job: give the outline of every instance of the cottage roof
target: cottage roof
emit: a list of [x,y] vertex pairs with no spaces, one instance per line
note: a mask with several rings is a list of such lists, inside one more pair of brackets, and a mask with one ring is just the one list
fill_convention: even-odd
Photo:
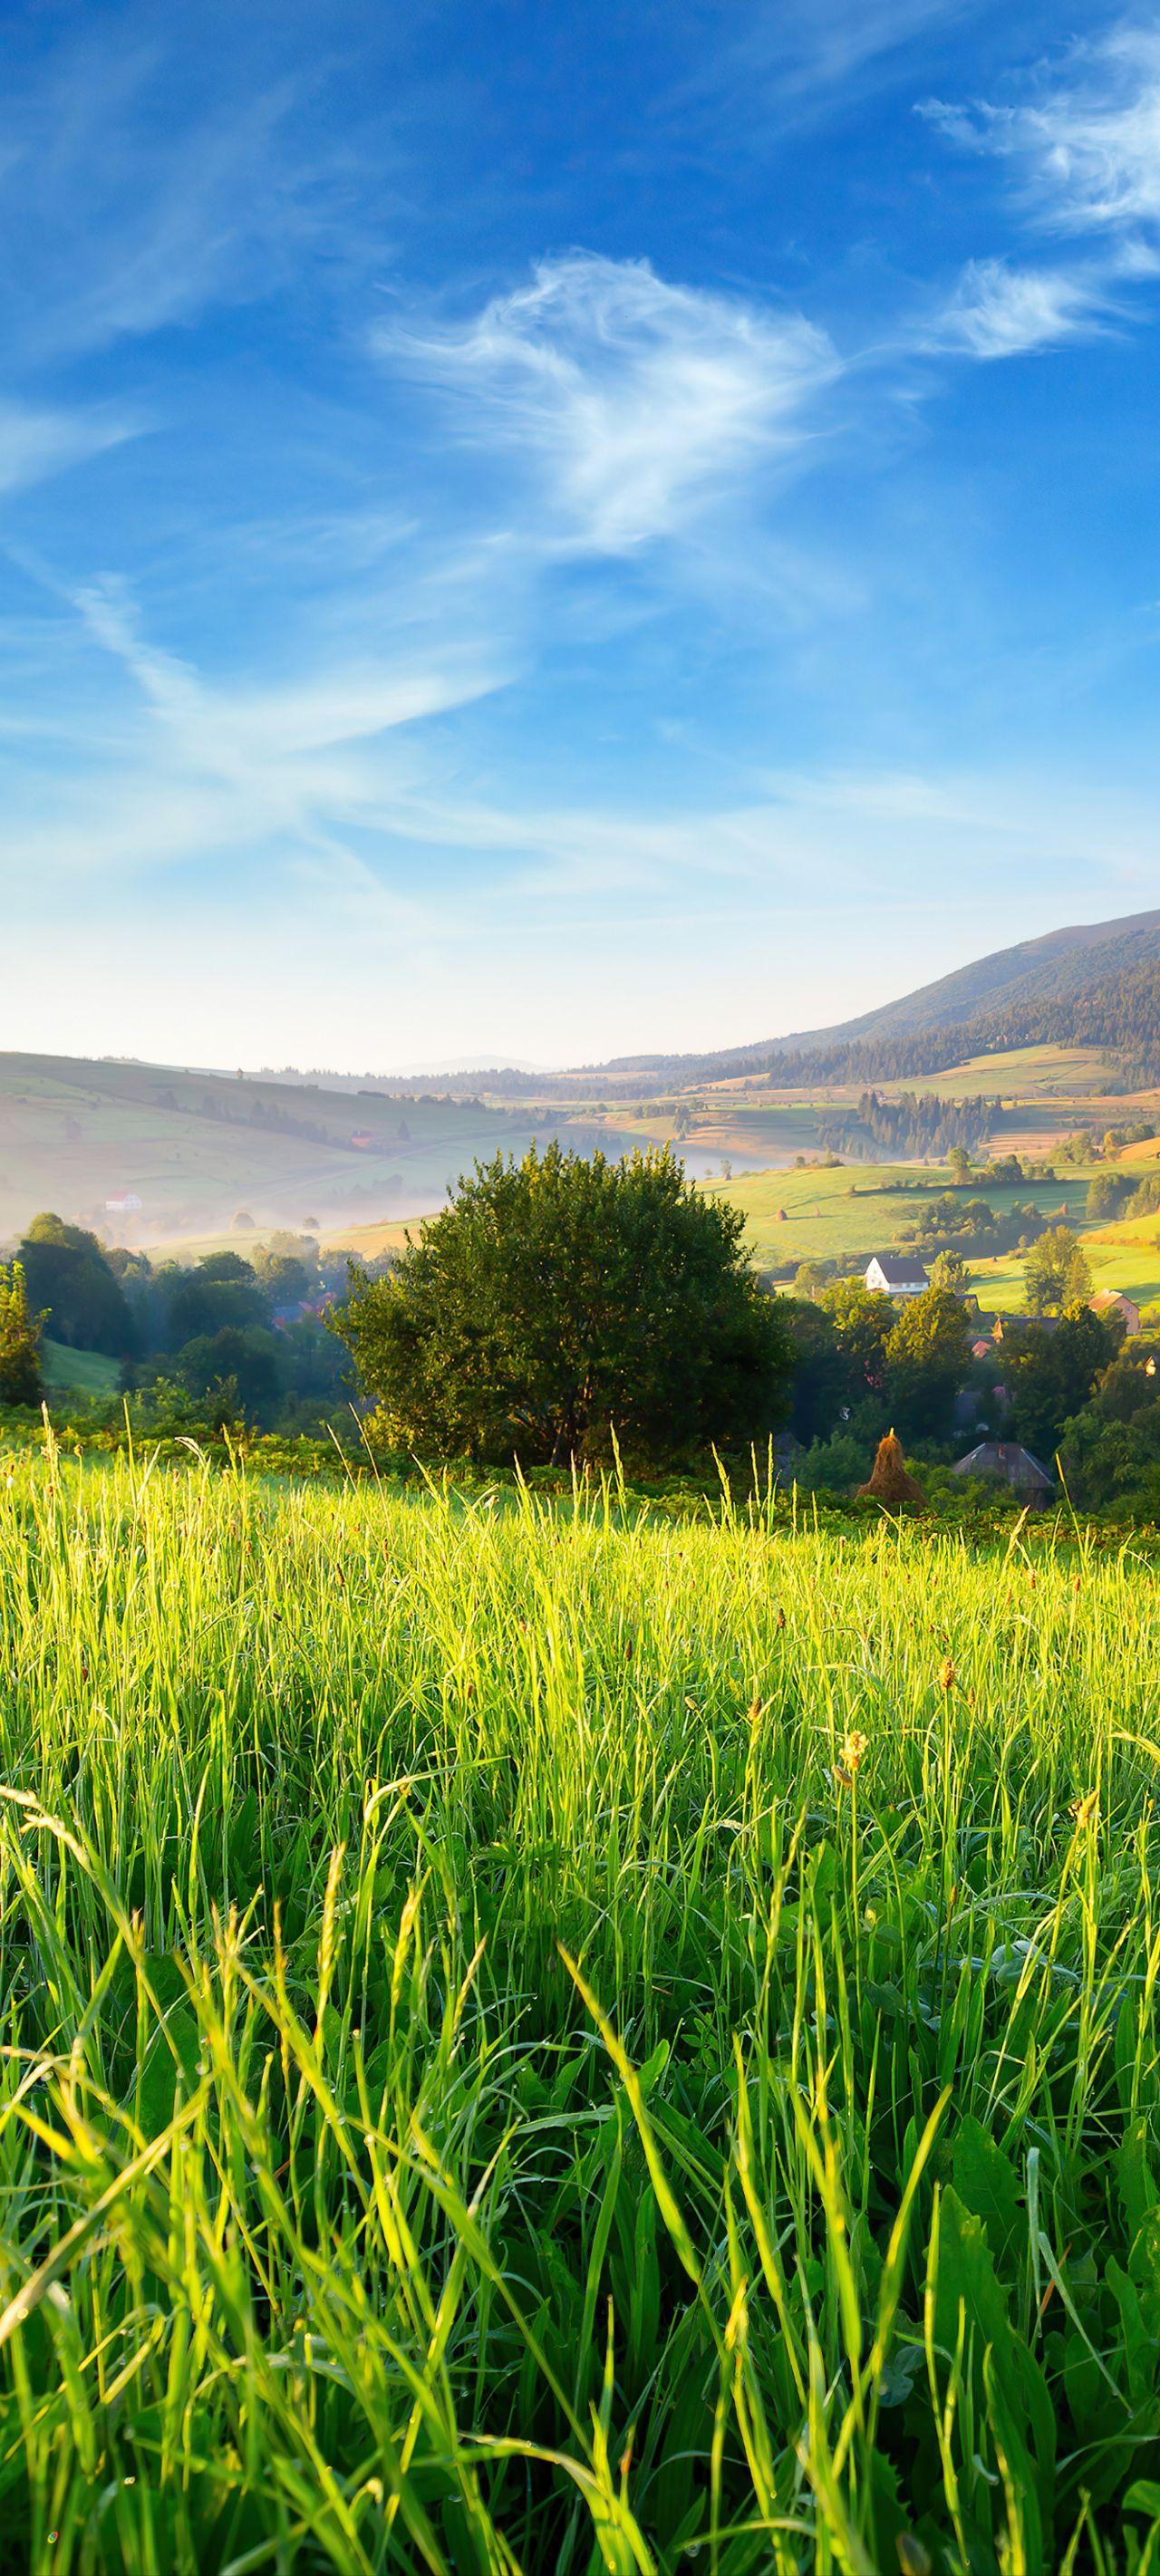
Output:
[[887,1253],[874,1254],[868,1267],[875,1266],[889,1286],[908,1286],[918,1281],[927,1284],[927,1273],[924,1263],[916,1256],[909,1256]]
[[1045,1492],[1054,1490],[1054,1481],[1046,1467],[1029,1451],[1017,1443],[985,1440],[954,1464],[951,1473],[963,1476],[997,1476],[1021,1491],[1036,1488]]

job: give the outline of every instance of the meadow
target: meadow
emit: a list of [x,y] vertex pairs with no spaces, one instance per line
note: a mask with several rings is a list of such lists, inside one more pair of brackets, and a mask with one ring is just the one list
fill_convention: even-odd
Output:
[[849,2570],[1143,2570],[1160,2548],[1160,2102],[1153,2001],[1159,1958],[1155,1568],[1136,1557],[1028,1528],[983,1547],[913,1524],[795,1525],[779,1503],[667,1522],[602,1491],[566,1507],[519,1496],[295,1484],[131,1460],[84,1467],[52,1451],[0,1461],[0,1960],[5,2022],[0,2143],[0,2511],[5,2567],[89,2571],[504,2571]]
[[[893,1247],[949,1187],[946,1166],[840,1164],[796,1170],[741,1172],[727,1184],[711,1183],[717,1194],[746,1215],[746,1238],[757,1264],[777,1267],[810,1259],[848,1259],[852,1254]],[[1014,1185],[977,1180],[971,1190],[1002,1216],[1017,1201],[1036,1205],[1046,1222],[1083,1222],[1090,1171],[1072,1169],[1050,1181],[1026,1180]]]

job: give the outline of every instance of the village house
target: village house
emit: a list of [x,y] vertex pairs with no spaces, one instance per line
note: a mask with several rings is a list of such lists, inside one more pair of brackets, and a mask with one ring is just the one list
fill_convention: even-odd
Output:
[[1017,1443],[987,1439],[982,1441],[953,1465],[951,1472],[956,1476],[1004,1482],[1033,1508],[1051,1502],[1055,1488],[1051,1474],[1034,1455]]
[[872,1256],[864,1275],[864,1284],[871,1293],[884,1294],[891,1298],[905,1298],[920,1295],[930,1286],[925,1265],[914,1255],[885,1253]]
[[1123,1321],[1126,1337],[1137,1337],[1142,1329],[1139,1305],[1122,1291],[1106,1288],[1096,1292],[1089,1301],[1090,1310],[1099,1317],[1114,1319],[1118,1317]]
[[143,1204],[141,1196],[132,1190],[109,1196],[105,1202],[105,1213],[120,1216],[134,1214],[141,1211]]

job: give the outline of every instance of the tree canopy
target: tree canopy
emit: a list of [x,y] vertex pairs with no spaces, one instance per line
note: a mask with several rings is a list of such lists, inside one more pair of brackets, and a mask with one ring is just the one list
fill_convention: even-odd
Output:
[[30,1308],[24,1270],[18,1262],[0,1266],[0,1404],[15,1406],[32,1406],[40,1404],[44,1391],[41,1376],[39,1352],[39,1321]]
[[388,1277],[372,1282],[352,1266],[350,1299],[336,1320],[392,1444],[425,1455],[545,1462],[608,1457],[615,1441],[628,1462],[652,1466],[740,1439],[763,1437],[782,1417],[791,1362],[787,1332],[743,1253],[743,1215],[687,1184],[679,1162],[668,1152],[647,1152],[617,1163],[552,1147],[477,1167],[442,1214],[424,1223]]
[[51,1337],[69,1346],[97,1350],[114,1357],[124,1357],[136,1348],[134,1319],[120,1280],[115,1276],[102,1245],[92,1232],[63,1220],[54,1212],[44,1212],[33,1219],[18,1252],[32,1306],[43,1311]]
[[1028,1249],[1025,1262],[1025,1292],[1028,1311],[1035,1315],[1060,1315],[1070,1308],[1081,1306],[1091,1294],[1092,1280],[1089,1263],[1074,1231],[1062,1223],[1046,1229]]

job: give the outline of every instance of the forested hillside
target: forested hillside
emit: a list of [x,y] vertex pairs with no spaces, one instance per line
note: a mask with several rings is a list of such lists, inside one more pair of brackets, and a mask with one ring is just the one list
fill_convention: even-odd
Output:
[[[824,1029],[712,1052],[628,1057],[573,1070],[552,1080],[553,1094],[587,1096],[598,1086],[611,1100],[673,1084],[765,1077],[778,1089],[852,1081],[861,1085],[931,1076],[974,1055],[1044,1044],[1097,1049],[1112,1059],[1110,1089],[1129,1089],[1160,1080],[1160,910],[1116,921],[1064,930],[995,954],[858,1019]],[[527,1076],[499,1071],[483,1077],[488,1092],[514,1096],[527,1089]]]

